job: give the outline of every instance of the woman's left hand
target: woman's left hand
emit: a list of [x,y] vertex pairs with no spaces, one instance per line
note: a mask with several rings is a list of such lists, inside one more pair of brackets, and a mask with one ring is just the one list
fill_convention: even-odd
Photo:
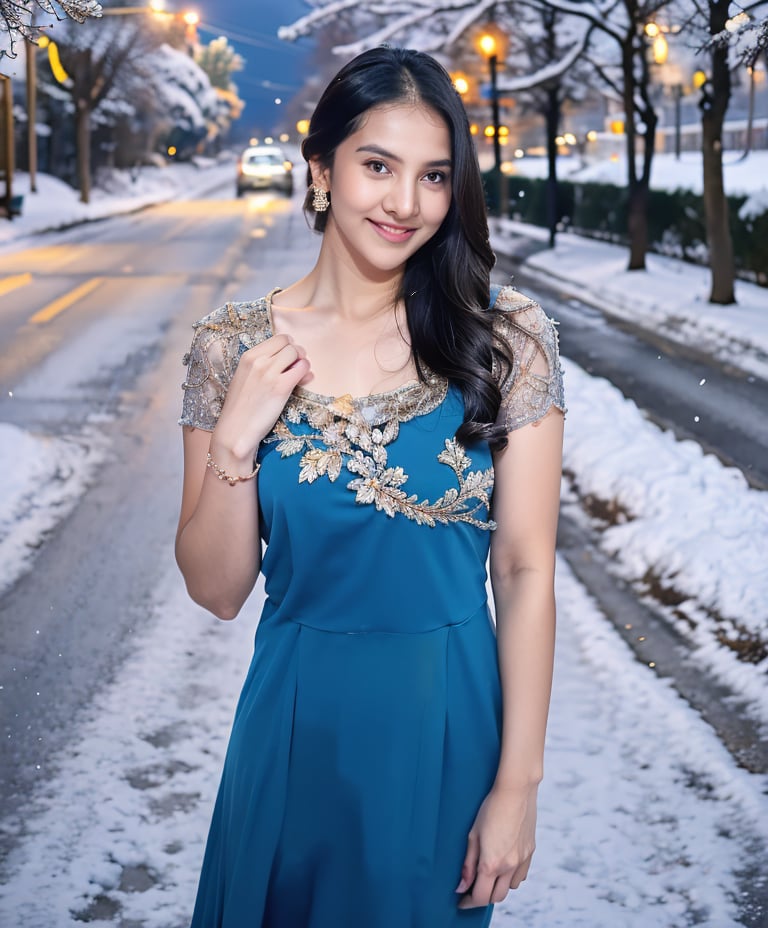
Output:
[[485,906],[503,901],[510,889],[516,889],[527,876],[535,846],[537,784],[518,788],[493,787],[482,803],[468,837],[467,849],[460,880],[455,892],[462,894],[458,906],[462,909]]

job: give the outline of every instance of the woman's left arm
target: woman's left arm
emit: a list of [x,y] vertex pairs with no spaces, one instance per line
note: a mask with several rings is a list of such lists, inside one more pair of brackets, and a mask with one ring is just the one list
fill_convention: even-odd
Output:
[[553,668],[555,620],[554,579],[556,534],[559,506],[564,414],[554,407],[540,420],[510,432],[507,448],[495,455],[494,518],[498,525],[491,542],[490,572],[496,613],[498,657],[503,699],[503,722],[500,760],[494,785],[482,804],[469,835],[467,851],[457,892],[462,894],[458,907],[467,908],[503,901],[509,889],[517,888],[527,874],[535,846],[536,804],[538,785],[543,775],[543,754]]

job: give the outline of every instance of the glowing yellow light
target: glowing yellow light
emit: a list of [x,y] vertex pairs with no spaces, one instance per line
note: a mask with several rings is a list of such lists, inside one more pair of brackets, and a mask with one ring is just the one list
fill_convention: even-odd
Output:
[[654,661],[652,661],[647,665],[651,668],[655,668],[656,664]]
[[616,119],[611,121],[610,126],[610,131],[614,134],[623,135],[625,130],[625,125],[623,119]]
[[259,140],[255,137],[251,137],[249,141],[249,145],[251,146],[255,146],[259,144]]
[[478,45],[483,54],[487,57],[490,57],[496,54],[497,44],[495,37],[489,33],[485,33],[478,39]]
[[508,137],[509,133],[509,127],[505,125],[500,125],[498,131],[500,137]]
[[296,129],[298,133],[302,135],[306,135],[309,131],[310,123],[308,119],[300,119],[296,124]]
[[598,134],[596,130],[590,130],[586,135],[587,141],[592,142],[596,141],[598,137]]
[[264,142],[267,145],[272,145],[274,141],[274,139],[273,138],[268,136],[269,137],[265,137]]
[[695,89],[699,89],[707,82],[707,77],[706,73],[702,70],[698,70],[694,72],[692,80]]
[[515,150],[514,154],[515,158],[523,158],[525,154],[524,150],[519,148]]
[[280,141],[284,143],[285,143],[289,141],[289,137],[288,133],[282,133],[279,137]]
[[175,156],[177,153],[177,148],[174,146],[169,146],[167,149],[167,154],[171,157]]
[[565,137],[561,135],[562,136],[557,136],[555,140],[556,144],[556,145],[561,146],[565,145]]
[[572,146],[577,144],[576,136],[572,133],[565,133],[563,137],[565,144]]
[[200,22],[200,17],[198,13],[194,11],[186,11],[183,16],[183,20],[187,26],[197,26]]
[[163,12],[165,9],[165,4],[164,0],[150,0],[149,7],[155,12]]
[[63,84],[69,80],[69,76],[61,62],[58,48],[55,42],[49,40],[47,47],[50,66],[53,74],[55,78],[58,82]]
[[458,93],[462,96],[466,95],[470,90],[470,83],[469,79],[465,73],[460,71],[452,72],[450,76],[454,87]]
[[495,133],[495,129],[492,125],[488,125],[483,129],[485,137],[490,138],[494,137]]
[[654,38],[660,34],[660,27],[654,22],[650,22],[645,25],[644,31],[649,38]]
[[660,65],[666,63],[668,56],[669,47],[666,38],[660,33],[653,41],[653,52],[654,62]]
[[477,124],[473,123],[470,126],[470,131],[471,135],[478,135],[479,131],[479,127]]

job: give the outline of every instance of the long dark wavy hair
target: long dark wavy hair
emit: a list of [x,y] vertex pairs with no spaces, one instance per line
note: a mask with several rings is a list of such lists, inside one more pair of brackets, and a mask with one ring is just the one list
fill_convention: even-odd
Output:
[[[506,446],[506,431],[495,423],[502,398],[496,373],[507,374],[512,366],[507,346],[494,335],[494,311],[489,311],[490,271],[496,259],[490,247],[483,187],[466,112],[446,70],[429,55],[413,50],[383,46],[364,52],[345,65],[327,87],[316,107],[301,151],[306,160],[317,159],[324,166],[331,169],[336,148],[361,126],[369,109],[401,101],[420,103],[441,115],[450,131],[452,154],[452,196],[449,210],[437,233],[408,259],[398,297],[404,301],[413,355],[419,377],[424,380],[423,364],[457,385],[464,398],[464,419],[455,436],[464,445],[485,439],[494,451]],[[314,230],[324,232],[329,213],[314,213]],[[311,173],[308,169],[305,209],[312,211]]]

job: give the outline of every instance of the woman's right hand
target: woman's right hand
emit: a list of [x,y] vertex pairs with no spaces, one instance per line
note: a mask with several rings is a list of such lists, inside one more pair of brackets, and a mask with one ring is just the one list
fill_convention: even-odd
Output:
[[271,431],[294,388],[309,372],[310,366],[303,348],[295,344],[290,335],[278,334],[243,352],[231,381],[223,407],[211,439],[212,454],[223,467],[225,458],[250,470],[259,444]]

